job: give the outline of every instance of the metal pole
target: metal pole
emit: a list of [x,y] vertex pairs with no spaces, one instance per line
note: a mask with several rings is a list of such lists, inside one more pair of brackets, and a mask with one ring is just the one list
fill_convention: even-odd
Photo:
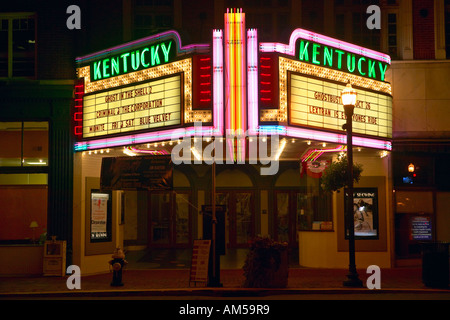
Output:
[[354,106],[344,106],[346,117],[347,143],[347,158],[348,162],[347,165],[348,177],[347,188],[348,192],[347,199],[347,216],[349,236],[349,273],[347,276],[348,279],[343,282],[344,286],[349,287],[362,287],[362,282],[359,278],[356,270],[355,255],[355,247],[354,224],[353,199],[353,161],[352,138],[352,119],[354,108]]
[[[215,159],[213,159],[212,168],[212,246],[213,260],[212,258],[213,266],[213,278],[215,283],[216,281],[216,224],[217,220],[216,217],[215,196],[215,176],[216,176],[215,172],[216,166]],[[215,151],[214,149],[214,153],[215,155]]]

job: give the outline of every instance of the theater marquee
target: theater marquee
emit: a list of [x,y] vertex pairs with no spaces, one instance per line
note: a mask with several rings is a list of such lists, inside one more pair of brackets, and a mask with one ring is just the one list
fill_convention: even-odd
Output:
[[181,114],[182,110],[181,106],[181,74],[143,83],[138,85],[128,86],[118,89],[105,91],[97,94],[85,95],[83,98],[83,138],[89,138],[113,134],[177,125],[181,124]]
[[[331,130],[342,131],[342,126],[346,121],[340,95],[344,85],[332,82],[320,80],[289,72],[290,83],[289,90],[290,107],[289,122],[293,125],[305,126]],[[390,95],[377,93],[366,90],[356,89],[357,95],[357,103],[355,107],[353,119],[353,133],[388,138],[392,138],[392,98]]]

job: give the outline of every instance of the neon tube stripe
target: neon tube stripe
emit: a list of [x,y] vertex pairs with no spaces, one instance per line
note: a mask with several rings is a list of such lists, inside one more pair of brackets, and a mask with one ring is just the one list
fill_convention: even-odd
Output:
[[222,30],[214,30],[213,33],[213,84],[214,92],[213,113],[214,117],[213,122],[214,127],[217,129],[218,133],[223,134],[223,87],[224,83],[223,78],[223,34]]
[[257,29],[250,29],[247,33],[247,55],[248,77],[247,81],[248,85],[248,129],[250,135],[256,134],[256,130],[258,125],[258,46]]
[[[311,140],[315,140],[340,144],[346,144],[347,139],[345,134],[332,133],[309,129],[299,128],[287,126],[277,126],[269,125],[265,126],[259,126],[258,131],[260,135],[278,135]],[[353,136],[353,145],[384,150],[392,151],[392,142],[388,140],[375,139]]]

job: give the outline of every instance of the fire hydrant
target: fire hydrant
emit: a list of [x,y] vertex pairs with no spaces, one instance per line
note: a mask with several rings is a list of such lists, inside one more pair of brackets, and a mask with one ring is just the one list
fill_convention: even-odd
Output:
[[124,266],[128,263],[125,259],[125,255],[121,248],[119,246],[114,252],[112,256],[112,260],[109,261],[109,263],[112,267],[113,275],[113,279],[111,283],[111,286],[123,286],[122,279],[122,273]]

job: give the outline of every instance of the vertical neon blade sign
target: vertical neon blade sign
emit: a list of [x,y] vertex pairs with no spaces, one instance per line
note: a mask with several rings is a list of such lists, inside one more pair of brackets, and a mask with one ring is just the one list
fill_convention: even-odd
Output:
[[248,74],[248,129],[250,135],[255,135],[257,131],[258,119],[258,48],[257,29],[250,29],[247,33],[247,52]]
[[[225,15],[225,28],[226,80],[226,119],[227,129],[237,135],[242,134],[241,138],[237,138],[237,149],[236,157],[238,162],[245,162],[245,138],[243,134],[247,128],[246,109],[246,90],[247,86],[246,81],[246,51],[245,46],[246,42],[245,33],[245,15],[240,8],[234,12],[232,8],[230,13],[228,9]],[[233,149],[233,141],[230,139],[228,147]],[[234,152],[230,153],[234,155]]]
[[215,132],[219,134],[223,134],[223,30],[214,30],[213,33],[213,84],[214,92],[213,101],[214,111],[213,109],[214,116],[214,120]]

